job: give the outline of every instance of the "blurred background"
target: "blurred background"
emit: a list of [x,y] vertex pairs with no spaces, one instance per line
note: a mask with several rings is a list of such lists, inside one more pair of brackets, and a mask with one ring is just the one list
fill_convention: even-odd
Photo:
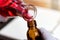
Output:
[[36,6],[48,8],[59,10],[60,10],[60,0],[24,0],[24,2],[28,3],[26,4],[31,4]]
[[[23,0],[26,4],[30,4],[35,5],[35,6],[37,9],[37,15],[35,19],[37,22],[37,27],[40,28],[38,29],[43,28],[50,33],[51,33],[52,36],[58,40],[60,40],[60,30],[59,32],[60,28],[60,10],[59,12],[60,8],[60,0]],[[8,22],[7,20],[7,23],[4,23],[4,26],[1,26],[2,24],[0,26],[2,27],[4,28],[0,28],[0,35],[3,35],[5,39],[4,40],[8,38],[10,38],[10,40],[15,39],[13,40],[17,39],[21,40],[20,39],[24,40],[22,39],[27,39],[26,34],[27,30],[28,30],[26,21],[22,18],[17,16],[18,17],[16,17]],[[32,11],[32,13],[33,13],[33,12]],[[2,38],[3,38],[3,37],[2,36]]]

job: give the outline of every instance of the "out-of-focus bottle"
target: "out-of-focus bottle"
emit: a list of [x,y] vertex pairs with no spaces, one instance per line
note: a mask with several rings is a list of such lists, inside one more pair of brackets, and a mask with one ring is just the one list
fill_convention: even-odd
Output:
[[30,40],[44,40],[43,36],[40,30],[36,27],[37,25],[36,26],[36,21],[34,20],[30,21],[28,21],[27,24],[28,28],[27,35],[27,39]]

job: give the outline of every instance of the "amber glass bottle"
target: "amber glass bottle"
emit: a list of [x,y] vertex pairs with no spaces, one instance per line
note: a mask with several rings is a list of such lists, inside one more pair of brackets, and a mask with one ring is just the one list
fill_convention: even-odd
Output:
[[44,40],[43,36],[40,30],[36,27],[37,25],[36,26],[36,21],[34,20],[30,21],[27,21],[28,30],[27,33],[27,39],[30,40]]

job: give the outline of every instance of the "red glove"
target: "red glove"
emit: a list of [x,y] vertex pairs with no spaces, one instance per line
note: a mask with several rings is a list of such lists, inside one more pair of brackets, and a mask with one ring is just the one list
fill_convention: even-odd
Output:
[[12,16],[19,16],[15,13],[19,12],[19,15],[20,13],[22,17],[26,19],[31,19],[31,16],[28,15],[28,9],[24,7],[26,6],[23,4],[22,3],[20,0],[0,0],[0,15],[5,16],[3,17]]

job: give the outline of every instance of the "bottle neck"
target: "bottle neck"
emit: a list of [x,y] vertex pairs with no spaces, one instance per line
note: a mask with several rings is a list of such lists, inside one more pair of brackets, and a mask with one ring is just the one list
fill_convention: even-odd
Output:
[[29,29],[34,29],[38,27],[36,27],[37,25],[35,20],[31,20],[33,21],[28,21],[27,24]]

